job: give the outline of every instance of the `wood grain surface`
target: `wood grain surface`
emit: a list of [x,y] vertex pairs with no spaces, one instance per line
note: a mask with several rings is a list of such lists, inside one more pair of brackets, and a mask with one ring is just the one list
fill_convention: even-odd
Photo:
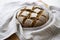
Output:
[[10,38],[4,39],[7,40],[19,40],[18,36],[15,34],[14,34],[9,37]]

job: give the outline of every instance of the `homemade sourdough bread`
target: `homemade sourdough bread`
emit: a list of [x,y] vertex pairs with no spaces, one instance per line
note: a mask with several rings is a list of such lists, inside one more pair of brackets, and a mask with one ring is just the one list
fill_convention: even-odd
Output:
[[20,23],[21,23],[22,27],[27,28],[36,27],[41,26],[47,22],[49,18],[49,16],[47,12],[42,8],[39,7],[41,6],[34,6],[36,5],[33,6],[29,5],[31,6],[25,6],[21,8],[17,14],[17,18]]

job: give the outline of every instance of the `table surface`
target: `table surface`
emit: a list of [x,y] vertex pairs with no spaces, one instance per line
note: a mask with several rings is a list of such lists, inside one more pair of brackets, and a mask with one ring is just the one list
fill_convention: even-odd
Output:
[[7,40],[19,40],[18,36],[14,33],[14,34],[9,37],[10,38],[4,39]]

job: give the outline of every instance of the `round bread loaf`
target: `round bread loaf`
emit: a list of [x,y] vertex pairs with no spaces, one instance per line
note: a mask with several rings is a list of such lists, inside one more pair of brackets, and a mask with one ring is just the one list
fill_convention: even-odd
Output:
[[49,16],[47,12],[42,8],[41,8],[38,6],[25,6],[23,7],[18,11],[17,16],[18,21],[21,23],[22,27],[27,28],[36,27],[41,26],[47,22],[49,18]]

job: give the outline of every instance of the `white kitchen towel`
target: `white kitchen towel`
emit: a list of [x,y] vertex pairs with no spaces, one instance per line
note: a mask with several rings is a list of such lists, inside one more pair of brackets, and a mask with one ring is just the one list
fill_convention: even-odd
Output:
[[52,12],[56,17],[56,21],[55,26],[59,29],[55,32],[58,33],[53,36],[50,36],[52,37],[48,39],[51,40],[60,40],[60,8],[52,6],[50,6],[50,9]]
[[8,37],[17,31],[16,22],[15,16],[16,17],[14,12],[16,12],[16,11],[20,6],[19,2],[13,2],[11,3],[10,3],[3,5],[1,9],[0,10],[0,40],[4,39]]
[[60,28],[60,8],[54,7],[55,6],[50,6],[50,9],[55,16],[56,16],[56,19],[57,23],[56,21],[55,26],[58,26],[56,27]]
[[[12,2],[12,3],[9,3],[3,6],[2,6],[2,8],[0,9],[0,34],[1,36],[0,36],[0,40],[3,40],[7,36],[7,37],[13,34],[13,33],[17,32],[17,26],[16,26],[16,22],[15,21],[16,20],[15,17],[16,16],[15,13],[14,13],[16,10],[19,9],[21,6],[20,6],[20,2]],[[36,36],[34,39],[34,40],[36,40],[35,38],[42,38],[42,37]],[[5,32],[6,34],[4,34]],[[58,11],[58,10],[57,10]],[[56,25],[57,25],[57,24]],[[4,34],[4,35],[3,34]],[[56,38],[56,37],[55,37]],[[46,39],[47,40],[47,39]],[[57,39],[56,40],[57,40]]]

